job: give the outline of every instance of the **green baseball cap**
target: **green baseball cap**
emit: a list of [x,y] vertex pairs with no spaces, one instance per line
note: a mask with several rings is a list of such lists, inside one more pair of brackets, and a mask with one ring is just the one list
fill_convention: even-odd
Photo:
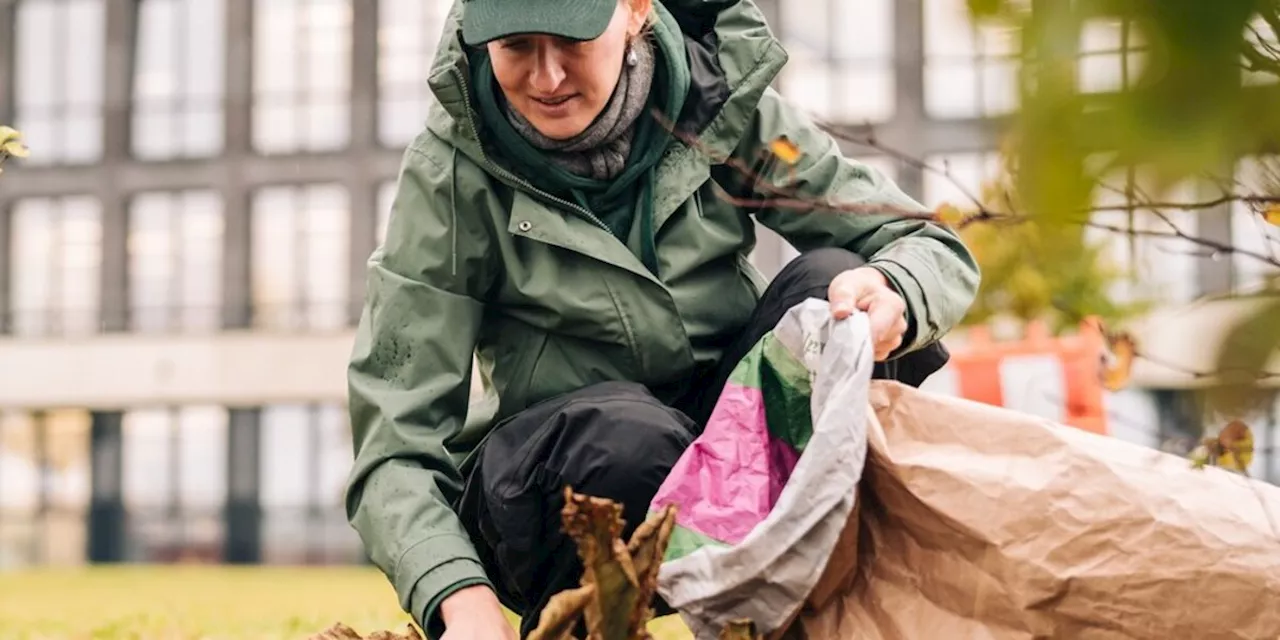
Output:
[[546,34],[581,41],[596,39],[606,30],[617,8],[618,0],[464,0],[462,30],[464,42],[469,46],[481,45],[493,40],[517,34]]

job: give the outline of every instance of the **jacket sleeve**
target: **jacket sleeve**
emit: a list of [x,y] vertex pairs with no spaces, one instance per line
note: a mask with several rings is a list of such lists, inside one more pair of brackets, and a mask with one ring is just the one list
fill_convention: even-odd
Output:
[[[889,357],[894,358],[937,341],[960,322],[973,301],[980,277],[975,259],[954,232],[930,221],[890,214],[841,212],[832,210],[767,207],[756,211],[756,219],[802,252],[813,248],[839,246],[865,257],[870,266],[880,270],[906,302],[909,327],[902,347]],[[726,180],[728,190],[745,199],[763,200],[776,195],[753,185],[754,180],[765,180],[769,186],[795,197],[842,203],[885,204],[907,211],[927,211],[874,168],[843,156],[835,140],[785,103],[776,91],[769,87],[762,96],[753,121],[733,155],[735,160],[752,169],[753,179],[736,172]],[[785,136],[801,153],[793,165],[768,160],[770,143]]]
[[462,477],[445,447],[461,428],[468,411],[472,358],[484,307],[482,300],[493,273],[488,256],[491,236],[485,222],[471,208],[485,205],[454,191],[457,165],[449,159],[449,151],[420,139],[405,153],[384,244],[374,251],[367,264],[367,292],[348,367],[348,404],[356,455],[345,495],[348,520],[361,537],[367,554],[390,580],[402,606],[433,639],[444,631],[435,611],[442,598],[467,585],[490,584],[468,535],[451,507],[462,489]]

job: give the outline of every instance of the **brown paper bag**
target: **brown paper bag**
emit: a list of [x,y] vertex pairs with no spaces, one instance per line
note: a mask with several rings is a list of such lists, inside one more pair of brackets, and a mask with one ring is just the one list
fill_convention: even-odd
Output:
[[[1197,470],[1181,458],[1001,408],[925,393],[896,383],[876,381],[870,397],[877,418],[871,422],[869,462],[860,487],[861,508],[856,563],[834,556],[822,583],[845,585],[839,596],[824,602],[811,597],[796,626],[811,640],[1116,639],[1163,640],[1280,639],[1280,536],[1273,523],[1280,522],[1280,488],[1213,468]],[[838,576],[840,569],[856,565],[856,575]]]

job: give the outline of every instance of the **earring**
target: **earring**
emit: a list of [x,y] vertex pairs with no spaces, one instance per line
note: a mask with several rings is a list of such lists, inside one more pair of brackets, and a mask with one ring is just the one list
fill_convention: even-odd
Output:
[[639,61],[639,58],[634,46],[634,42],[632,41],[628,43],[625,61],[627,65],[633,67],[637,65]]

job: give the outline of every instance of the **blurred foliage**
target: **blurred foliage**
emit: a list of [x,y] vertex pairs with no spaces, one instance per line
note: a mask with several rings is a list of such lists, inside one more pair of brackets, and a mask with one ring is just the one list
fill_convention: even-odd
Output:
[[1198,468],[1206,466],[1214,466],[1244,475],[1248,475],[1248,468],[1252,462],[1254,454],[1254,440],[1252,432],[1243,421],[1234,420],[1223,428],[1216,436],[1203,438],[1201,442],[1189,455],[1194,465]]
[[[1106,326],[1119,325],[1151,308],[1149,300],[1120,301],[1108,294],[1134,274],[1113,262],[1107,254],[1106,243],[1088,241],[1085,235],[1066,225],[1030,224],[1022,212],[1024,208],[1018,195],[1012,156],[1004,156],[1004,169],[998,177],[986,183],[978,197],[981,206],[966,210],[960,205],[950,204],[939,207],[938,215],[942,222],[961,227],[959,232],[977,260],[983,276],[977,295],[961,325],[982,325],[998,318],[1012,318],[1021,322],[1044,321],[1056,335],[1076,331],[1086,314],[1097,318]],[[992,219],[974,224],[954,224],[981,215],[987,215]]]
[[[1206,180],[1224,186],[1225,198],[1244,198],[1264,221],[1275,217],[1280,187],[1259,193],[1241,193],[1233,171],[1242,159],[1280,154],[1280,15],[1280,0],[1165,0],[1159,3],[1112,0],[1054,1],[968,0],[969,10],[978,24],[1011,31],[1019,45],[1018,111],[1010,117],[1008,159],[1018,168],[1011,178],[1020,202],[1019,212],[1036,224],[1008,226],[992,222],[966,234],[993,270],[986,275],[1018,292],[985,298],[974,312],[975,319],[1000,308],[1019,316],[1058,298],[1079,303],[1079,313],[1123,317],[1133,310],[1116,307],[1099,294],[1107,289],[1096,285],[1116,277],[1112,267],[1099,263],[1098,249],[1084,241],[1084,229],[1105,176],[1135,169],[1153,178],[1152,199],[1186,180]],[[1280,346],[1280,282],[1272,282],[1269,290],[1254,295],[1275,297],[1235,327],[1221,348],[1216,400],[1221,407],[1244,401]],[[1080,89],[1080,59],[1086,27],[1101,22],[1116,25],[1132,66],[1127,84],[1110,93],[1090,93]],[[1184,206],[1186,210],[1208,211],[1210,207]],[[1064,272],[1080,272],[1079,276],[1056,276]],[[995,248],[1004,242],[1021,246]],[[1013,264],[1025,260],[1035,268]]]
[[0,125],[0,173],[3,173],[3,164],[9,157],[22,158],[28,157],[29,153],[29,149],[24,145],[21,133],[12,127]]

